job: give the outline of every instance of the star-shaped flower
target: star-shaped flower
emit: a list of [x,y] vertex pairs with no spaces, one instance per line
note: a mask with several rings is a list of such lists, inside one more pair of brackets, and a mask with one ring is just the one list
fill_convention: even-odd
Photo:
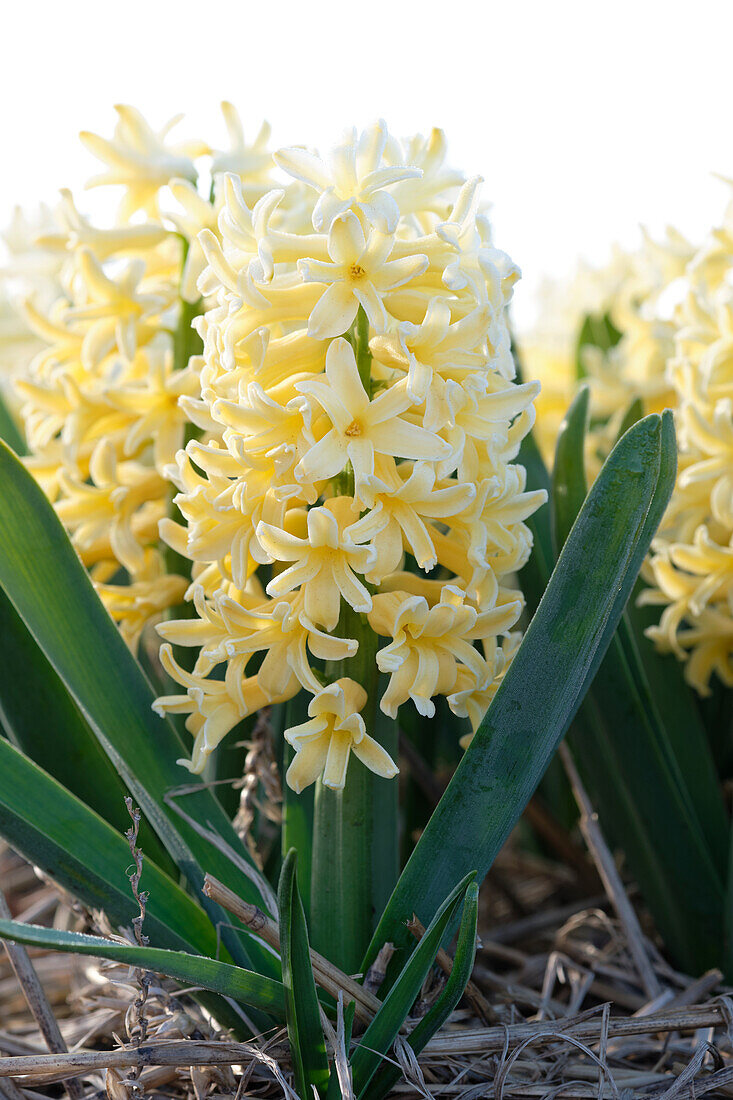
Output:
[[295,478],[305,483],[333,479],[350,461],[354,472],[356,498],[360,499],[367,480],[373,476],[375,454],[411,459],[448,460],[452,453],[450,446],[436,435],[401,416],[412,404],[405,383],[399,383],[370,400],[359,375],[353,349],[345,339],[332,341],[326,356],[325,380],[316,379],[298,383],[296,389],[314,399],[322,407],[331,423],[330,429],[306,453],[295,468]]
[[91,152],[108,166],[108,171],[90,180],[87,187],[115,184],[124,185],[127,191],[120,206],[120,219],[126,221],[139,210],[158,216],[158,193],[173,177],[196,180],[196,171],[192,159],[207,152],[209,147],[203,142],[193,142],[172,146],[165,144],[168,133],[180,120],[180,115],[172,119],[156,134],[137,109],[119,104],[116,108],[118,119],[113,139],[109,140],[88,132],[82,132],[79,137]]
[[256,201],[267,187],[273,166],[273,159],[268,147],[271,130],[269,123],[263,122],[252,144],[246,142],[240,116],[232,103],[225,101],[220,104],[230,144],[230,150],[214,152],[212,162],[212,174],[233,173],[240,177],[252,201]]
[[386,461],[379,464],[369,503],[370,511],[350,528],[352,537],[359,541],[371,541],[377,555],[375,565],[367,576],[368,582],[379,583],[399,567],[405,547],[411,551],[421,569],[431,571],[437,563],[437,556],[431,535],[433,528],[426,525],[424,518],[444,520],[460,515],[474,500],[477,491],[473,485],[451,480],[436,483],[435,469],[429,463],[419,462],[397,466]]
[[346,528],[353,518],[351,498],[339,497],[328,500],[325,506],[310,508],[306,514],[307,537],[303,538],[261,521],[257,528],[257,537],[261,546],[277,561],[294,563],[270,581],[265,591],[272,596],[282,596],[300,587],[303,593],[305,614],[312,622],[322,625],[327,630],[333,630],[338,623],[342,596],[357,613],[371,610],[372,601],[368,590],[356,575],[366,573],[374,561],[374,550],[355,544]]
[[467,603],[465,592],[452,585],[443,585],[439,603],[431,607],[424,597],[401,592],[376,595],[369,621],[376,633],[390,637],[394,640],[377,654],[377,663],[380,671],[392,674],[389,685],[381,701],[381,709],[391,717],[396,717],[398,707],[410,697],[421,715],[432,717],[436,710],[431,698],[437,694],[450,695],[456,686],[459,666],[466,666],[480,683],[486,677],[486,661],[473,645],[474,640],[506,632],[517,621],[522,609],[521,600],[512,600],[481,611]]
[[402,164],[383,165],[382,161],[388,137],[386,124],[381,120],[358,137],[355,128],[348,134],[345,141],[334,149],[327,163],[314,154],[297,147],[282,149],[274,155],[275,163],[290,175],[320,192],[312,217],[314,228],[318,231],[329,229],[334,219],[348,210],[358,210],[367,221],[383,232],[393,233],[401,212],[395,200],[386,189],[400,181],[419,178],[423,174],[419,168]]
[[375,332],[383,333],[387,326],[387,316],[382,299],[384,295],[424,272],[428,265],[428,257],[420,254],[389,260],[395,238],[376,229],[371,229],[367,238],[359,220],[353,213],[347,212],[336,217],[331,224],[328,241],[329,262],[310,258],[299,260],[297,267],[304,281],[327,284],[327,288],[311,311],[308,324],[308,335],[320,339],[339,336],[348,330],[356,318],[359,306],[363,307]]
[[312,699],[308,707],[309,721],[286,730],[284,736],[296,753],[285,777],[288,784],[297,794],[320,777],[325,787],[339,789],[344,787],[351,752],[371,771],[386,779],[394,778],[398,771],[397,766],[383,747],[366,733],[365,724],[360,712],[368,700],[363,688],[350,678],[342,678],[325,688]]

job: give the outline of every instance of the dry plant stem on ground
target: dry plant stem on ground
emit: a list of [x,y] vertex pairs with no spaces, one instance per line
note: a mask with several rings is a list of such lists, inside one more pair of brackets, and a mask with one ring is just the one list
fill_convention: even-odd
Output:
[[[381,1002],[371,993],[356,981],[344,973],[311,948],[311,962],[316,983],[337,999],[340,992],[346,997],[354,1001],[358,1018],[367,1023],[371,1021]],[[245,902],[211,876],[207,874],[204,886],[204,893],[238,918],[273,948],[280,950],[280,937],[277,923],[256,906]]]
[[[22,989],[29,1008],[48,1048],[52,1053],[61,1054],[68,1051],[57,1022],[40,981],[34,968],[27,950],[23,945],[6,942],[5,947],[12,969]],[[4,895],[0,890],[0,918],[11,919],[11,913]],[[77,1100],[81,1094],[77,1084],[72,1081],[66,1086],[70,1100]]]
[[[614,909],[608,898],[558,905],[575,880],[570,872],[508,846],[500,860],[503,873],[512,879],[524,909],[534,909],[534,920],[513,919],[507,899],[489,887],[478,959],[472,978],[498,1023],[485,1028],[469,1003],[456,1010],[443,1031],[432,1039],[419,1058],[419,1071],[431,1096],[539,1096],[598,1097],[599,1079],[605,1079],[604,1096],[625,1096],[660,1098],[679,1085],[669,1097],[729,1096],[733,1075],[733,1049],[728,1031],[732,1007],[726,998],[698,1004],[720,988],[717,971],[692,981],[674,972],[658,955],[654,946],[640,933],[655,977],[668,999],[663,1009],[654,1012],[635,965],[625,926],[605,913]],[[230,1043],[224,1035],[208,1040],[150,1038],[144,1045],[94,1051],[121,1025],[138,992],[130,985],[95,984],[81,1010],[78,1001],[70,1016],[54,997],[65,1042],[80,1048],[67,1055],[47,1055],[39,1029],[19,1000],[9,1012],[11,990],[0,969],[0,1078],[3,1100],[32,1100],[53,1090],[62,1081],[75,1081],[88,1099],[102,1086],[107,1069],[127,1078],[134,1069],[141,1088],[149,1093],[160,1088],[175,1098],[199,1094],[188,1067],[198,1065],[196,1085],[223,1095],[241,1086],[269,1100],[285,1096],[292,1100],[288,1049],[282,1031],[251,1044]],[[426,1095],[399,1046],[395,1054],[408,1073],[394,1095]],[[33,877],[6,854],[0,868],[27,892]],[[594,979],[571,1014],[569,1010],[581,971]],[[49,886],[29,902],[51,914],[64,903],[49,904]],[[44,983],[53,955],[41,955],[33,961]],[[68,991],[80,966],[66,958]],[[229,1072],[236,1067],[228,1087],[216,1082],[216,1074]],[[182,997],[194,1022],[201,1011]],[[349,978],[334,974],[335,985]],[[107,1023],[95,1024],[99,1011]],[[604,999],[616,1002],[604,1010]],[[11,908],[21,908],[11,895]]]
[[580,812],[580,828],[605,888],[625,929],[630,948],[646,993],[650,999],[658,997],[662,991],[646,953],[638,920],[626,892],[612,855],[605,841],[599,823],[574,763],[568,745],[562,744],[559,749],[560,757],[571,784]]

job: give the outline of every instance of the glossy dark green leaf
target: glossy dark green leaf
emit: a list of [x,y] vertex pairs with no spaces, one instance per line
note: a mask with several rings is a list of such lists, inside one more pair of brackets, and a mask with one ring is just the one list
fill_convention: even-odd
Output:
[[[0,588],[0,718],[10,740],[28,756],[119,831],[124,832],[131,824],[124,800],[128,791],[56,674],[30,635],[4,592]],[[147,823],[142,821],[139,842],[147,855],[170,874],[175,865]]]
[[[551,510],[549,500],[551,492],[551,479],[532,432],[523,440],[517,461],[527,470],[526,491],[544,489],[548,495],[548,501],[524,521],[532,535],[532,551],[526,564],[519,573],[519,582],[526,605],[526,620],[530,620],[535,613],[548,583],[555,564],[550,525]],[[569,830],[577,820],[577,806],[569,783],[558,757],[553,755],[540,782],[537,793],[553,816]]]
[[638,598],[644,588],[640,581],[624,613],[636,644],[639,659],[671,750],[675,757],[716,866],[721,873],[727,864],[727,816],[723,803],[713,751],[694,693],[685,680],[683,667],[673,655],[660,653],[645,635],[646,628],[658,621],[658,609],[638,605]]
[[[104,910],[113,928],[129,927],[139,910],[132,896],[128,874],[132,861],[127,839],[9,743],[0,741],[0,835],[33,865],[38,867],[89,908]],[[207,915],[179,885],[150,860],[144,850],[143,877],[149,896],[146,908],[145,931],[154,945],[212,955],[228,954],[218,943],[216,933]],[[246,1034],[241,1015],[226,1001],[205,992],[195,996],[220,1023],[242,1036]]]
[[227,963],[193,954],[150,947],[128,946],[99,937],[24,924],[16,921],[0,920],[0,937],[28,945],[111,960],[170,977],[186,986],[200,987],[230,998],[243,1005],[282,1018],[285,1010],[283,986],[278,981]]
[[[727,836],[727,823],[705,735],[689,698],[685,707],[682,697],[687,690],[680,666],[660,668],[650,644],[636,624],[633,599],[621,619],[568,738],[591,796],[610,841],[621,846],[669,948],[681,964],[696,971],[721,963],[723,900]],[[560,430],[553,479],[553,530],[556,551],[560,550],[585,497],[585,480],[582,462],[586,421],[577,398]],[[658,498],[650,511],[649,525],[659,523],[674,480],[674,468],[668,463]],[[681,706],[677,713],[664,702],[668,690]]]
[[585,441],[589,412],[590,393],[587,386],[583,386],[579,390],[566,413],[559,430],[552,477],[550,524],[554,547],[558,545],[557,530],[558,524],[565,533],[569,531],[587,494],[587,485],[585,473]]
[[[420,1053],[433,1036],[437,1033],[457,1006],[471,977],[475,960],[478,912],[478,886],[472,881],[466,891],[453,966],[444,988],[432,1006],[408,1035],[407,1042],[416,1054]],[[365,1091],[365,1100],[380,1100],[395,1086],[401,1074],[397,1066],[386,1065],[372,1081]]]
[[552,547],[549,498],[551,489],[551,480],[532,431],[523,440],[517,461],[525,468],[527,477],[526,484],[527,490],[544,489],[548,495],[548,501],[543,505],[525,521],[532,535],[532,552],[528,560],[519,573],[519,579],[522,592],[525,598],[530,618],[534,615],[545,590],[555,564],[555,559]]
[[[104,909],[113,926],[127,926],[137,913],[128,878],[131,856],[128,842],[122,834],[8,742],[0,740],[0,835],[17,851],[90,908]],[[216,933],[204,911],[166,874],[150,859],[144,858],[144,885],[150,895],[145,929],[153,942],[166,947],[194,947],[198,952],[216,954]]]
[[538,609],[492,703],[406,867],[372,941],[366,962],[370,964],[381,944],[391,940],[397,947],[399,960],[409,948],[405,924],[414,910],[425,924],[449,890],[473,866],[483,878],[530,797],[578,707],[619,620],[653,533],[648,522],[655,499],[663,454],[669,447],[668,431],[658,416],[649,416],[633,427],[613,450],[587,498],[569,536]]
[[[165,794],[190,778],[177,762],[187,752],[171,723],[156,716],[152,710],[153,695],[150,685],[106,612],[53,509],[35,481],[7,446],[0,442],[0,585],[79,709],[134,798],[194,892],[200,891],[206,869],[247,900],[264,904],[252,881],[221,850],[204,838],[166,803]],[[182,799],[185,812],[203,827],[217,832],[244,862],[251,864],[250,856],[212,792],[204,787]],[[231,921],[217,905],[203,899],[213,921],[221,923],[223,939],[235,960],[247,966],[252,959],[266,972],[274,972],[274,960],[250,934],[232,931]]]
[[317,996],[311,961],[307,926],[296,878],[297,854],[292,848],[284,860],[279,881],[278,898],[280,946],[287,1026],[296,1087],[301,1100],[312,1100],[315,1091],[321,1096],[325,1095],[329,1079],[328,1064]]
[[354,1092],[360,1100],[384,1058],[388,1053],[409,1013],[432,966],[444,936],[458,914],[465,895],[475,876],[475,872],[469,872],[451,891],[436,911],[434,916],[360,1041],[352,1057],[352,1065]]
[[[622,850],[668,949],[679,963],[694,972],[723,963],[723,885],[676,761],[670,754],[665,732],[654,701],[644,686],[635,682],[631,664],[638,661],[631,635],[621,626],[595,679],[579,715],[570,732],[569,742],[607,838]],[[719,802],[719,793],[713,785],[712,797]]]
[[[641,526],[637,532],[630,532],[629,543],[631,550],[628,561],[627,583],[618,589],[609,615],[592,659],[589,663],[581,690],[582,700],[603,658],[622,616],[651,543],[667,508],[675,484],[677,464],[677,450],[673,415],[670,410],[665,410],[660,417],[653,414],[638,422],[619,440],[611,454],[619,452],[633,440],[640,438],[644,425],[657,422],[660,428],[656,477],[649,505]],[[597,481],[580,511],[585,512],[586,504],[590,503],[596,490]],[[616,487],[620,492],[623,487],[623,473]],[[610,455],[602,471],[611,469]],[[640,452],[639,457],[642,464],[649,460]],[[579,514],[576,524],[581,520]]]

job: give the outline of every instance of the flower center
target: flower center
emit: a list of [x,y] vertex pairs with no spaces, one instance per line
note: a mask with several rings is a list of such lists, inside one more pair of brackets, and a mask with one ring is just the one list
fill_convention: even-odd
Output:
[[352,281],[358,281],[366,277],[366,271],[359,263],[352,263],[349,268],[349,276]]
[[363,430],[362,424],[358,420],[354,419],[351,423],[345,430],[344,434],[348,437],[353,438],[361,435]]

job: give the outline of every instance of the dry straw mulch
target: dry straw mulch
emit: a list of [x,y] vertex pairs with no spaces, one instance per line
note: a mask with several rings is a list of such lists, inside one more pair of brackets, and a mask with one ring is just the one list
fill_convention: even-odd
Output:
[[[401,1039],[392,1053],[403,1068],[403,1080],[393,1095],[452,1098],[567,1097],[666,1098],[733,1097],[733,1002],[716,971],[694,980],[674,970],[662,957],[644,913],[637,914],[581,789],[577,788],[585,847],[558,827],[535,801],[525,816],[542,842],[543,854],[531,855],[515,835],[493,868],[482,893],[481,942],[470,988],[444,1030],[431,1041],[417,1062]],[[143,1095],[198,1100],[241,1100],[246,1096],[295,1100],[286,1036],[282,1029],[245,1044],[233,1042],[207,1019],[192,997],[169,982],[119,966],[31,950],[31,968],[0,953],[0,1100],[63,1096],[123,1100]],[[14,916],[25,921],[106,932],[103,915],[83,912],[7,849],[0,851],[0,882]],[[438,993],[451,959],[444,956],[413,1011],[419,1016]],[[344,1066],[338,1036],[329,1036]]]

